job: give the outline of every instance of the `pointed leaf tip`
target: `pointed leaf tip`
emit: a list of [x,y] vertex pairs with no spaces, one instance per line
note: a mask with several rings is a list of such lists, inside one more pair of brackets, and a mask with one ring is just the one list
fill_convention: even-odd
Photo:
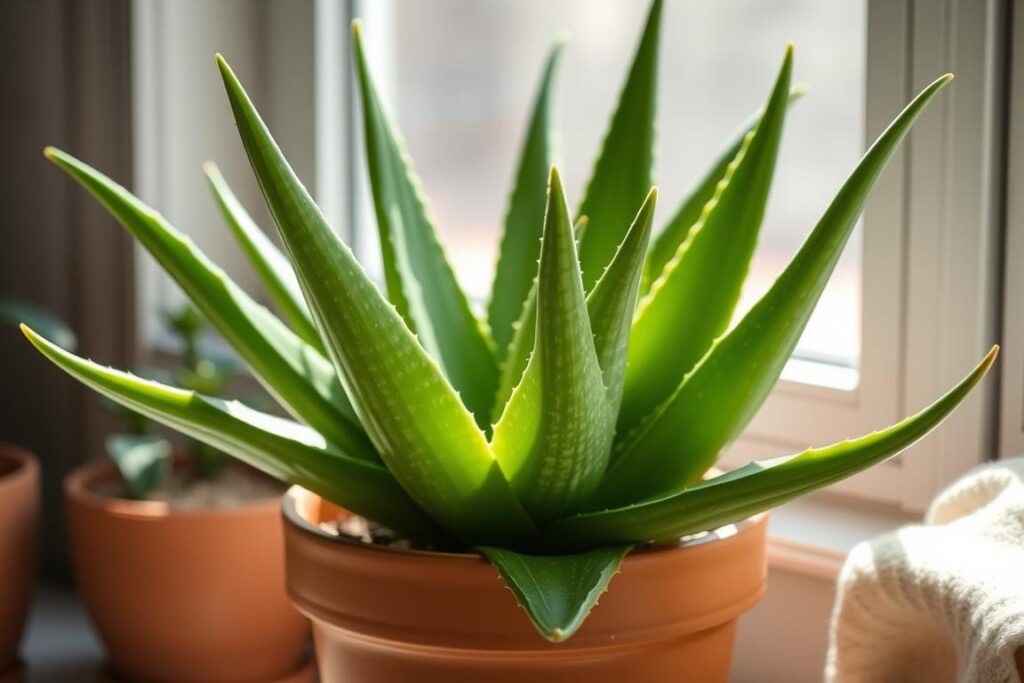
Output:
[[576,213],[589,216],[591,220],[580,241],[579,254],[585,289],[589,291],[598,280],[620,244],[642,198],[652,184],[657,93],[656,86],[660,28],[663,3],[657,0],[652,4],[624,84]]
[[549,177],[548,182],[549,186],[552,190],[557,189],[560,193],[562,190],[562,183],[559,170],[557,165],[551,165],[549,172]]
[[576,555],[548,556],[525,555],[501,548],[485,547],[478,548],[497,569],[506,586],[510,589],[541,635],[550,642],[558,643],[566,641],[578,630],[614,577],[631,546],[624,545],[614,547],[600,548]]
[[[703,205],[695,223],[689,228],[659,272],[650,273],[652,283],[638,307],[631,336],[621,413],[617,422],[620,435],[628,434],[667,398],[729,324],[743,288],[755,250],[769,197],[790,96],[792,53],[788,48],[761,118],[745,137]],[[649,476],[660,479],[653,469]],[[677,330],[687,330],[682,338]]]
[[533,281],[536,277],[551,166],[557,155],[557,137],[554,120],[553,90],[557,71],[564,44],[557,41],[549,51],[544,63],[528,121],[504,218],[498,256],[487,309],[487,316],[499,365],[498,393],[491,412],[496,416],[503,410],[508,391],[522,372],[518,361],[508,362],[510,352],[516,357],[527,350],[511,346],[528,343],[532,347],[532,337],[522,337],[516,342],[516,324],[532,305],[528,302]]
[[982,372],[987,372],[989,368],[993,365],[1000,352],[1001,348],[998,344],[994,344],[987,353],[981,362]]
[[[796,345],[859,216],[868,193],[921,112],[948,81],[941,77],[921,91],[869,148],[791,262],[766,293],[725,336],[720,337],[695,369],[643,423],[622,442],[615,469],[608,474],[608,494],[628,490],[631,497],[649,497],[700,478],[723,447],[736,437],[753,416],[776,381]],[[667,468],[677,469],[671,484]],[[659,480],[648,475],[657,471]]]
[[604,544],[647,541],[665,541],[739,521],[759,512],[772,508],[858,473],[903,451],[925,436],[955,410],[985,376],[995,359],[999,348],[994,347],[960,381],[926,408],[894,425],[854,439],[848,439],[825,447],[809,449],[799,454],[752,463],[731,472],[682,489],[664,497],[653,497],[644,501],[559,520],[542,529],[549,542],[562,549],[583,548]]

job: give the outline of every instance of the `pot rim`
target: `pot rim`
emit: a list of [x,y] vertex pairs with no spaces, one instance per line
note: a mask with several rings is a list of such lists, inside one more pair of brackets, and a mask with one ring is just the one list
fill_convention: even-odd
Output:
[[[108,496],[96,492],[93,488],[96,484],[118,476],[114,463],[107,459],[94,459],[78,465],[64,478],[63,489],[65,497],[90,508],[120,517],[155,520],[171,518],[183,520],[213,517],[217,518],[261,516],[280,507],[280,497],[275,496],[225,507],[207,507],[187,509],[176,508],[164,501],[138,500]],[[187,454],[179,452],[174,457],[173,468],[178,468],[189,459]]]
[[[286,492],[281,503],[282,515],[285,522],[302,532],[324,541],[341,544],[347,547],[425,558],[435,558],[453,561],[481,561],[484,556],[478,553],[458,552],[446,552],[433,550],[405,549],[367,543],[347,536],[330,534],[306,519],[299,511],[299,504],[314,497],[323,498],[299,485],[292,485]],[[675,542],[654,544],[639,544],[630,552],[631,556],[651,554],[673,550],[695,547],[734,536],[753,528],[769,512],[765,511],[738,522],[700,533],[682,537]]]
[[0,493],[8,488],[18,486],[27,480],[37,478],[39,468],[38,459],[28,450],[19,446],[0,442],[0,462],[14,462],[14,469],[0,475]]

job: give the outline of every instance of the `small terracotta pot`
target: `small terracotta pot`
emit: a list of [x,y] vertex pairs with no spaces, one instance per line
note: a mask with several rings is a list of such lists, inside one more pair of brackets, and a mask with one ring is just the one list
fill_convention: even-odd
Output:
[[31,598],[36,569],[39,485],[39,464],[29,452],[12,446],[0,445],[0,681],[21,681],[22,668],[17,655]]
[[[233,508],[201,510],[174,510],[162,502],[119,499],[96,493],[97,487],[116,480],[116,470],[108,460],[79,466],[64,482],[73,563],[79,594],[108,652],[113,677],[127,681],[160,682],[219,683],[310,680],[312,673],[304,655],[309,624],[291,607],[285,592],[280,500],[273,498]],[[175,467],[187,464],[179,459]]]
[[698,681],[708,683],[728,681],[736,618],[755,604],[763,593],[766,574],[765,547],[767,515],[761,515],[678,545],[632,552],[582,628],[567,643],[549,644],[534,629],[492,567],[478,555],[404,551],[372,546],[326,534],[317,524],[336,517],[338,510],[305,490],[294,486],[284,498],[288,590],[296,606],[312,620],[321,679],[326,683],[354,681],[372,683],[520,683],[524,681],[609,683]]

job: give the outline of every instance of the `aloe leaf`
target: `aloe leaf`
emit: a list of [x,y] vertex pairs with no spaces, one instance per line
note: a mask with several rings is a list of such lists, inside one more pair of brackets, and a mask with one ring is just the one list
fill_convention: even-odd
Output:
[[504,581],[541,635],[551,642],[558,643],[565,641],[577,631],[605,591],[632,546],[601,548],[573,555],[553,556],[527,555],[500,548],[488,547],[477,548],[494,564]]
[[214,197],[228,225],[266,288],[268,293],[283,317],[301,339],[321,352],[325,352],[311,315],[304,301],[298,281],[290,264],[285,256],[254,221],[229,186],[216,165],[209,161],[203,168]]
[[551,50],[546,61],[542,78],[521,152],[514,187],[510,196],[488,310],[488,318],[499,361],[503,360],[514,335],[514,324],[519,318],[536,275],[546,200],[547,178],[549,170],[555,161],[555,150],[552,91],[554,76],[564,42],[560,41]]
[[657,190],[652,188],[629,230],[604,274],[587,297],[588,312],[594,336],[595,346],[607,393],[608,404],[612,415],[616,415],[619,408],[631,329],[646,249],[649,242],[657,199]]
[[596,283],[622,241],[636,210],[652,185],[652,170],[654,153],[657,65],[663,0],[653,0],[644,31],[623,90],[577,213],[589,217],[589,224],[580,245],[580,257],[584,286],[587,291]]
[[767,292],[731,331],[719,339],[670,397],[625,438],[599,498],[606,503],[618,503],[658,494],[695,481],[715,462],[721,449],[736,437],[764,401],[794,349],[859,216],[871,188],[919,114],[952,76],[944,76],[925,88],[888,127],[866,153],[790,264]]
[[498,367],[493,343],[486,329],[475,316],[447,260],[438,238],[419,183],[394,125],[390,120],[377,93],[366,62],[359,24],[353,22],[353,41],[363,107],[367,164],[377,216],[388,296],[425,348],[440,364],[449,380],[482,428],[490,428],[489,420],[498,380]]
[[60,150],[47,147],[46,156],[85,188],[148,250],[245,361],[268,391],[294,416],[308,424],[351,455],[376,461],[376,454],[354,414],[341,384],[328,360],[298,337],[265,308],[254,301],[194,245],[191,240],[168,223],[161,215],[103,174]]
[[[513,325],[514,334],[506,354],[499,368],[499,385],[492,413],[492,422],[498,422],[514,389],[519,383],[527,366],[533,349],[536,336],[536,277],[525,299],[519,319]],[[588,223],[587,217],[581,216],[576,218],[573,228],[577,250]]]
[[[746,138],[757,126],[763,116],[763,109],[753,113],[726,142],[715,158],[709,170],[685,193],[684,198],[676,212],[654,239],[648,253],[640,288],[641,294],[646,294],[651,284],[662,272],[699,219],[705,206],[714,196],[718,185],[725,175],[728,167],[738,154]],[[794,103],[808,91],[806,84],[799,83],[790,90],[789,104]]]
[[673,494],[613,509],[589,513],[557,521],[542,529],[546,540],[559,549],[648,541],[663,542],[736,522],[858,473],[908,448],[942,422],[961,402],[985,375],[996,358],[998,348],[994,347],[975,368],[952,389],[924,410],[884,430],[822,448],[811,449],[797,455],[751,463],[740,469],[689,487]]
[[613,426],[582,285],[574,235],[559,174],[552,167],[538,277],[536,339],[530,362],[494,431],[492,445],[495,456],[533,519],[541,521],[575,508],[591,498],[605,468],[610,449]]
[[713,197],[704,207],[701,218],[639,304],[631,335],[619,427],[620,433],[625,433],[669,395],[728,325],[741,292],[755,249],[770,190],[787,107],[792,67],[792,46],[789,46],[761,120],[730,164]]
[[375,520],[411,538],[428,540],[440,537],[440,530],[403,491],[382,464],[351,456],[327,444],[321,435],[308,427],[251,409],[238,402],[229,402],[139,378],[124,372],[101,366],[64,351],[23,325],[22,330],[34,346],[53,363],[90,388],[124,406],[233,456],[282,481],[300,485],[351,511]]
[[112,434],[105,440],[105,446],[120,475],[127,494],[134,499],[144,499],[165,480],[171,469],[173,446],[168,440],[157,435],[143,434]]
[[414,500],[444,527],[468,540],[515,537],[533,533],[533,525],[502,473],[483,434],[438,365],[419,342],[393,305],[387,301],[331,227],[294,173],[226,61],[217,57],[239,133],[326,345],[356,409],[388,468]]

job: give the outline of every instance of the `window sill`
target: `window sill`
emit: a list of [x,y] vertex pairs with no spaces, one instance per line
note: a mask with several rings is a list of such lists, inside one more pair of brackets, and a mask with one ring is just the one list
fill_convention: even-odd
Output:
[[825,494],[820,494],[792,502],[773,511],[769,527],[768,562],[770,567],[830,581],[837,578],[847,554],[858,543],[907,524],[920,522],[920,516],[889,507],[878,506]]

